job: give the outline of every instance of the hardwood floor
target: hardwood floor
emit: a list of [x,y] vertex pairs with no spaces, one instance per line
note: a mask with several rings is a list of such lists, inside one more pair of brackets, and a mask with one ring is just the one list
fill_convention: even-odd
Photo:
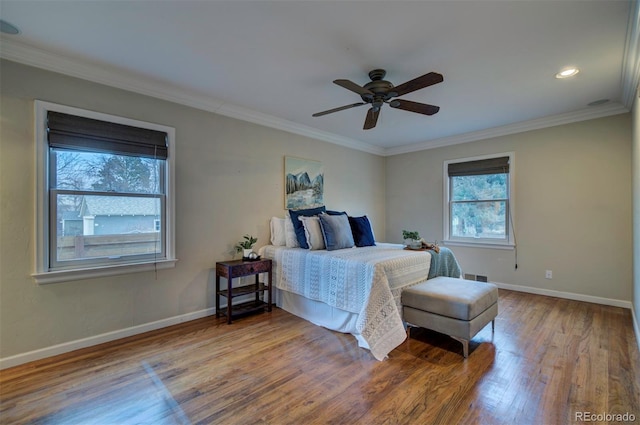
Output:
[[367,350],[360,349],[352,336],[325,330],[279,309],[226,324],[224,318],[209,317],[0,371],[0,423],[5,424],[289,424],[556,424],[594,422],[598,417],[584,415],[626,414],[640,424],[640,357],[633,332],[630,310],[501,290],[495,334],[488,325],[471,342],[469,359],[463,360],[461,344],[445,336],[421,329],[413,329],[412,336],[380,363]]

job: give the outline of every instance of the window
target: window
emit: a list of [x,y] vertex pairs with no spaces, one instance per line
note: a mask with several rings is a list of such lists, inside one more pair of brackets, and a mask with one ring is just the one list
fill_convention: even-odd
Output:
[[452,244],[467,244],[475,246],[498,247],[511,248],[514,244],[512,221],[512,195],[513,153],[507,153],[445,162],[445,207],[444,216],[445,242]]
[[37,270],[34,276],[39,283],[46,283],[169,267],[174,265],[173,216],[173,164],[172,153],[174,130],[168,127],[37,101],[36,106],[36,129],[38,160]]

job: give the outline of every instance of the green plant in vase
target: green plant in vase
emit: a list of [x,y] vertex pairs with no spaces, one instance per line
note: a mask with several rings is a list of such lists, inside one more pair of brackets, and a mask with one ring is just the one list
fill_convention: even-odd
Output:
[[248,258],[253,251],[252,249],[257,240],[259,240],[251,235],[247,234],[243,236],[244,240],[239,242],[235,246],[236,252],[240,253],[241,251],[243,254],[243,258]]
[[422,244],[422,240],[421,239],[418,231],[411,231],[403,230],[402,233],[405,244],[408,248],[417,249],[421,248]]

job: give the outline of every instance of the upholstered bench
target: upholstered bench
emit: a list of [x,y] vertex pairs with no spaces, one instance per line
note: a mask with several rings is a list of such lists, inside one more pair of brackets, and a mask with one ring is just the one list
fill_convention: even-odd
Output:
[[498,290],[495,284],[445,277],[436,277],[403,290],[401,297],[403,309],[403,317],[408,326],[408,333],[411,325],[430,329],[448,335],[462,343],[464,357],[468,358],[468,342],[491,321],[493,331],[495,327],[495,318],[498,313]]

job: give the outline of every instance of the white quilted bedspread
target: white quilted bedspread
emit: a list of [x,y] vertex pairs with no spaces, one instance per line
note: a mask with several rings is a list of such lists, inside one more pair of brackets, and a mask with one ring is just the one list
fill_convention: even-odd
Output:
[[379,360],[384,359],[390,351],[402,343],[406,337],[401,315],[400,295],[403,288],[427,280],[430,264],[430,253],[424,252],[402,250],[402,245],[378,243],[377,246],[327,251],[311,251],[299,248],[278,247],[269,245],[261,249],[261,253],[274,261],[274,283],[277,288],[298,294],[307,298],[325,303],[336,308],[358,314],[356,326],[357,331],[368,344],[372,354]]

